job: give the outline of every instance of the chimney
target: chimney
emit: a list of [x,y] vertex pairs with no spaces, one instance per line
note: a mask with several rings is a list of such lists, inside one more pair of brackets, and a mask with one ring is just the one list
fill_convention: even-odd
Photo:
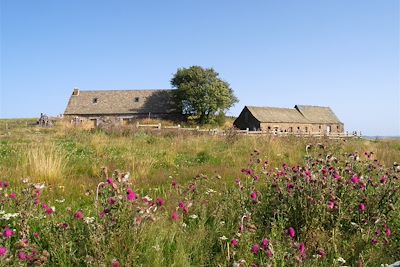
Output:
[[73,90],[73,94],[71,95],[78,96],[79,96],[80,91],[79,88],[75,87]]

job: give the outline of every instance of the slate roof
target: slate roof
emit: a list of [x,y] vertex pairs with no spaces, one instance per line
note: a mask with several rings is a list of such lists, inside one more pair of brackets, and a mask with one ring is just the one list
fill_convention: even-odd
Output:
[[134,114],[148,114],[149,112],[155,114],[162,114],[177,113],[177,108],[173,96],[174,90],[166,89],[159,89],[155,90],[94,90],[86,91],[79,90],[79,93],[73,93],[70,98],[66,109],[64,115],[103,115]]
[[271,122],[294,123],[341,123],[332,110],[328,107],[312,106],[300,105],[296,105],[293,109],[287,108],[266,107],[262,107],[246,106],[247,108],[258,121],[263,122]]

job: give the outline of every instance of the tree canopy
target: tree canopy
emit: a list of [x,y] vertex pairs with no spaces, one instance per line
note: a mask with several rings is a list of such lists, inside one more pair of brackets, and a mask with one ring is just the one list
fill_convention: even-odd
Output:
[[229,108],[238,101],[228,83],[219,78],[219,74],[212,68],[203,68],[199,66],[190,66],[192,67],[178,69],[171,80],[171,85],[175,88],[177,88],[177,99],[183,114],[196,117],[200,124],[209,123],[214,118],[217,113],[225,112]]

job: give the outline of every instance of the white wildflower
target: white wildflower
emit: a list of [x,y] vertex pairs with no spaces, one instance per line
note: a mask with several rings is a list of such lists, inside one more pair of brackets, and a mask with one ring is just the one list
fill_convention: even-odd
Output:
[[4,214],[1,218],[4,220],[11,220],[9,219],[14,218],[18,216],[20,214],[18,213],[8,213]]
[[84,220],[86,224],[90,224],[94,222],[95,218],[93,217],[85,217]]
[[225,221],[220,221],[220,225],[225,225]]
[[65,199],[56,199],[55,201],[59,203],[61,203],[65,202]]
[[224,241],[228,239],[226,236],[222,236],[218,238],[221,240]]
[[192,219],[196,219],[199,217],[195,214],[193,214],[188,217]]
[[182,227],[186,228],[187,226],[187,224],[186,223],[182,223]]
[[37,189],[44,189],[45,188],[45,184],[43,182],[42,184],[40,183],[36,184],[34,184],[34,188]]

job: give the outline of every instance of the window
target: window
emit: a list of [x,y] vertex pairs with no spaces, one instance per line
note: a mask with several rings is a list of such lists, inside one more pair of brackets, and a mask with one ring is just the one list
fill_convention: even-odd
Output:
[[139,102],[139,97],[135,97],[134,100],[134,102]]
[[93,98],[92,101],[93,105],[94,104],[98,103],[98,98]]
[[308,132],[308,127],[305,127],[305,132]]

